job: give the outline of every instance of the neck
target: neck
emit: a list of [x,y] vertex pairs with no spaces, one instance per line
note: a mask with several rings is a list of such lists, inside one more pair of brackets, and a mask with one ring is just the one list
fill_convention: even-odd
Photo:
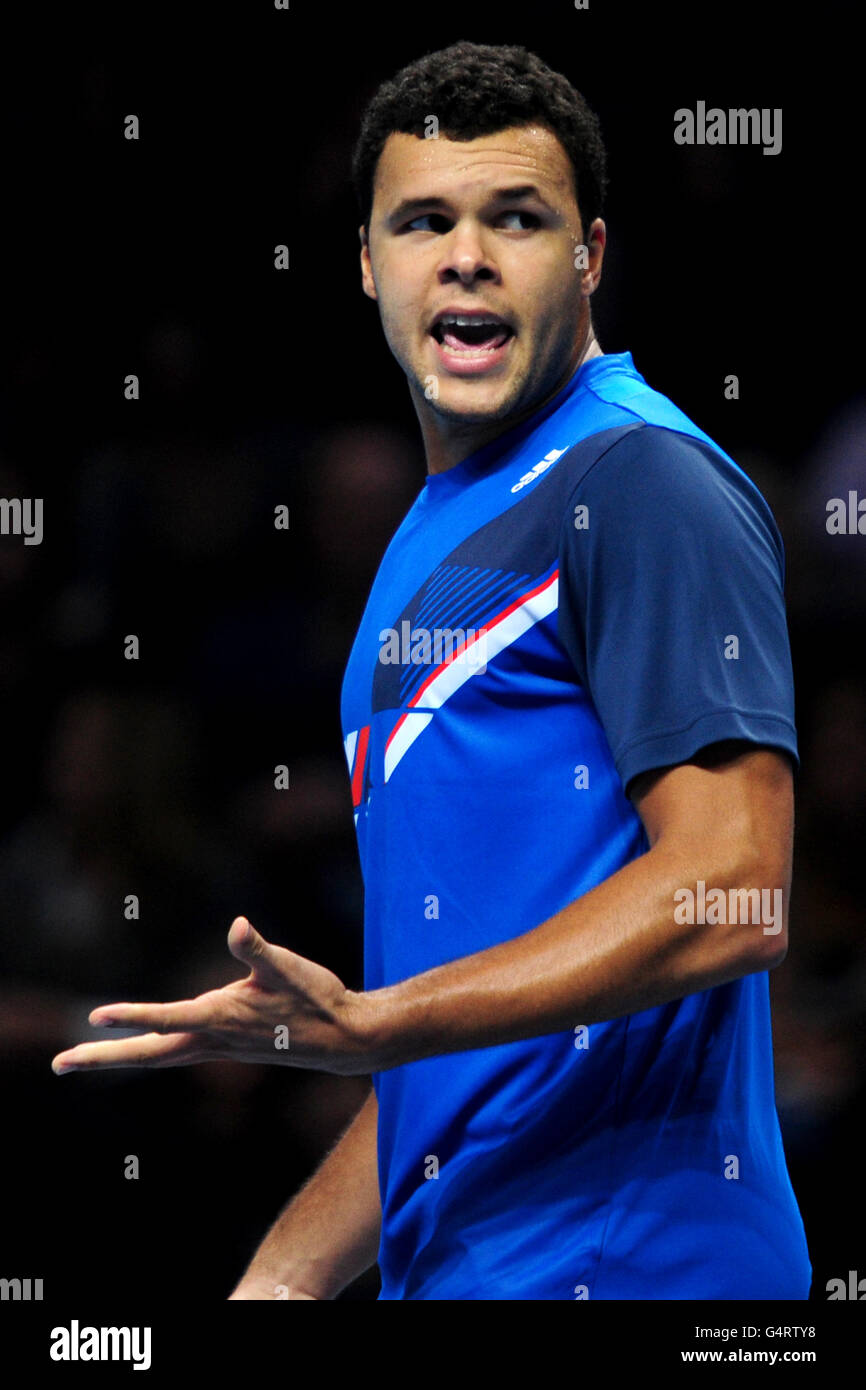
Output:
[[426,400],[423,407],[416,401],[427,465],[428,474],[444,473],[540,409],[557,394],[585,361],[604,354],[590,327],[578,359],[565,378],[541,399],[517,414],[486,423],[473,421],[461,426],[460,421],[442,417],[431,410]]

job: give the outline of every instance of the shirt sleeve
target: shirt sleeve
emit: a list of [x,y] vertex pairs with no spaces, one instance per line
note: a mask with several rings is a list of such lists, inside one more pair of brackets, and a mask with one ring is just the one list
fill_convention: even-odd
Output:
[[798,767],[792,670],[784,601],[784,555],[781,537],[768,505],[756,487],[733,462],[707,442],[666,428],[647,425],[624,434],[596,461],[571,492],[560,532],[558,633],[598,714],[624,787],[640,772],[686,761],[705,745],[729,738],[783,749]]

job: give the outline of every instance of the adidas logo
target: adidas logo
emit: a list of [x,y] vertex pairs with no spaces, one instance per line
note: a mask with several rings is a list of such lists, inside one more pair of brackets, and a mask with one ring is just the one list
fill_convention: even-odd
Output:
[[515,493],[533,481],[555,462],[567,450],[563,449],[553,449],[546,454],[543,460],[536,464],[531,471],[521,476],[518,482],[509,490]]

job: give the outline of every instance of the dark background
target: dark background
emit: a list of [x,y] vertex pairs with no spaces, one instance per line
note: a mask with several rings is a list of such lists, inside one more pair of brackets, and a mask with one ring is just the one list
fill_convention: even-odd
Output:
[[[362,1102],[364,1080],[224,1063],[173,1071],[54,1077],[51,1056],[91,1035],[86,1014],[99,1002],[187,997],[241,974],[224,945],[231,919],[242,911],[268,937],[330,966],[351,986],[361,986],[362,891],[338,713],[341,674],[381,551],[424,481],[424,462],[406,387],[359,282],[357,222],[347,165],[365,100],[403,63],[458,39],[523,43],[569,77],[599,114],[609,151],[608,251],[593,318],[604,351],[632,351],[637,368],[734,456],[765,492],[784,535],[802,761],[789,958],[772,976],[778,1100],[791,1175],[804,1214],[819,1298],[828,1279],[866,1268],[859,1141],[866,976],[860,859],[866,792],[866,700],[861,679],[866,537],[826,535],[826,500],[866,486],[866,405],[861,338],[862,75],[849,7],[766,5],[548,4],[331,7],[294,1],[288,14],[260,5],[39,8],[28,24],[8,22],[2,47],[3,257],[0,496],[45,498],[42,546],[0,536],[0,697],[2,701],[0,832],[3,1277],[43,1277],[46,1299],[72,1288],[98,1299],[115,1291],[218,1301],[229,1292],[264,1231]],[[750,147],[679,147],[673,141],[673,111],[697,104],[783,108],[781,155]],[[343,1297],[376,1298],[375,1271]],[[291,791],[273,790],[275,764],[290,765]],[[140,375],[141,401],[123,400],[125,375]],[[276,244],[290,245],[291,271],[273,269]],[[123,639],[138,634],[141,660],[124,661]],[[275,505],[290,507],[290,531],[273,529]],[[128,113],[142,122],[139,142],[122,137]],[[123,917],[128,893],[140,895],[140,920]],[[739,376],[740,400],[724,399],[724,378]],[[123,1178],[130,1154],[140,1158],[140,1180]]]

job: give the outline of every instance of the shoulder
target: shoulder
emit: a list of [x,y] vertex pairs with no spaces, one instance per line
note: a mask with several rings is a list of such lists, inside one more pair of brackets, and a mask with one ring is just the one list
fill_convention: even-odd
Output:
[[772,511],[757,486],[717,444],[701,432],[693,434],[667,426],[640,421],[595,439],[576,444],[563,459],[563,494],[567,500],[565,521],[577,502],[595,511],[597,516],[614,518],[621,527],[630,523],[643,530],[686,526],[750,529],[763,535],[781,555],[781,540]]

